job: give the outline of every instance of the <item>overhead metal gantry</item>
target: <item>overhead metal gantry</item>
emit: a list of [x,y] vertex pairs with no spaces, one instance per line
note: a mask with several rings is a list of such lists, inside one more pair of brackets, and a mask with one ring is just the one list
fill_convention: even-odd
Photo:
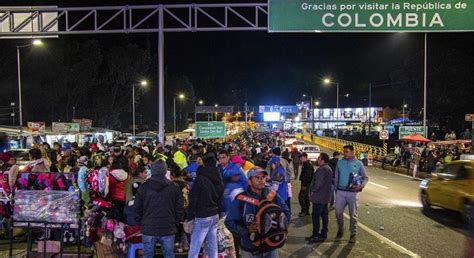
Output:
[[143,5],[121,6],[75,7],[54,7],[49,6],[37,7],[0,7],[0,38],[54,37],[60,35],[127,33],[158,33],[158,63],[159,85],[159,140],[164,143],[164,59],[163,55],[164,49],[164,32],[231,31],[268,31],[268,7],[266,3],[252,3],[228,4],[194,4],[172,5]]

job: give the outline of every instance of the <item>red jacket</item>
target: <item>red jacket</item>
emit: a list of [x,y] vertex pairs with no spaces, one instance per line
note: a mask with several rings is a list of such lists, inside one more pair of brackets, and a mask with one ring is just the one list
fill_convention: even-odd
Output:
[[128,179],[128,173],[121,169],[116,169],[111,171],[108,177],[109,183],[108,189],[109,189],[107,196],[107,200],[112,201],[121,201],[125,202],[126,200],[126,194],[125,192],[126,186]]

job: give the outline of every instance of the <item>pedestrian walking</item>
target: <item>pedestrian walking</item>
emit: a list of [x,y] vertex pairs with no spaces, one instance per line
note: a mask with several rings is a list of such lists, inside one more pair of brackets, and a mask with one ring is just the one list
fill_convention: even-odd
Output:
[[[312,206],[312,214],[313,230],[312,235],[309,239],[310,242],[323,242],[326,240],[328,232],[328,205],[330,202],[333,191],[332,176],[332,170],[329,166],[329,155],[325,153],[321,153],[317,160],[317,164],[319,167],[314,174],[310,187],[310,191]],[[320,223],[322,219],[322,228]]]
[[212,156],[205,159],[203,165],[198,167],[196,178],[189,196],[189,204],[187,212],[188,220],[194,220],[190,248],[188,255],[189,258],[194,258],[198,257],[202,245],[205,239],[207,242],[207,248],[206,253],[209,258],[217,258],[218,254],[217,231],[220,211],[223,209],[223,198],[224,186],[219,171],[216,166],[216,159]]
[[417,174],[420,163],[421,157],[421,153],[419,148],[415,147],[415,150],[413,154],[412,155],[411,161],[413,168],[412,173],[413,171],[413,179],[416,180],[417,178]]
[[337,163],[335,174],[337,190],[336,194],[335,207],[337,221],[338,227],[337,238],[342,238],[344,230],[344,219],[343,214],[346,207],[348,205],[350,220],[350,232],[351,234],[349,242],[354,243],[356,242],[357,228],[357,211],[358,207],[357,198],[358,193],[362,191],[365,186],[368,182],[368,179],[362,162],[356,159],[354,153],[354,147],[350,145],[343,146],[344,152],[344,158]]
[[144,246],[144,258],[153,258],[155,254],[156,242],[160,242],[163,255],[166,258],[174,258],[174,249],[175,235],[177,231],[176,225],[183,221],[184,206],[182,193],[177,185],[166,178],[167,168],[166,163],[161,160],[157,160],[151,164],[152,177],[139,187],[134,204],[137,215],[137,220],[140,224]]
[[[271,190],[265,186],[266,179],[268,175],[266,171],[259,167],[255,167],[248,172],[248,176],[249,186],[246,191],[242,193],[233,201],[226,218],[225,224],[230,231],[235,235],[239,236],[241,249],[240,253],[242,258],[274,258],[278,257],[278,253],[277,248],[283,246],[286,239],[287,227],[291,214],[283,199],[276,192]],[[265,223],[267,222],[273,225],[268,232],[261,232],[262,226],[257,224],[258,222]],[[279,236],[277,237],[269,237],[271,236]],[[267,206],[260,206],[262,204]],[[269,209],[271,205],[272,209]]]
[[301,187],[298,198],[301,208],[301,212],[299,213],[299,217],[304,217],[308,215],[309,215],[310,202],[309,195],[309,187],[310,187],[314,172],[314,168],[310,161],[309,162],[307,153],[303,152],[300,156],[299,158],[302,165],[300,177],[301,185]]

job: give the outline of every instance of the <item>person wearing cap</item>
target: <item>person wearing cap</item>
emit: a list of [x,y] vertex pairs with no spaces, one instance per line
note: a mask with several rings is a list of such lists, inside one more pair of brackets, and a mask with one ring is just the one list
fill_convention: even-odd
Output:
[[160,159],[151,164],[152,177],[140,186],[134,200],[134,206],[137,216],[136,220],[140,223],[144,248],[144,258],[152,258],[155,254],[156,242],[160,242],[164,258],[174,257],[174,248],[175,236],[177,232],[177,225],[183,221],[184,211],[184,205],[182,193],[178,185],[166,178],[167,168],[166,163]]
[[286,177],[286,173],[281,163],[281,158],[278,156],[273,156],[268,163],[268,165],[271,169],[272,172],[271,175],[272,190],[276,191],[285,202],[286,203],[289,197],[288,190],[288,185]]
[[[257,231],[258,224],[254,221],[258,207],[247,202],[242,201],[236,198],[231,205],[225,220],[225,225],[232,233],[232,234],[240,239],[239,243],[235,243],[241,247],[240,253],[241,257],[262,257],[269,258],[278,257],[278,253],[276,249],[265,253],[258,253],[258,249],[252,243],[250,239],[250,234]],[[248,171],[248,188],[242,194],[260,201],[266,198],[270,191],[270,189],[265,185],[268,174],[266,171],[259,167],[255,167]],[[277,192],[274,203],[280,207],[290,221],[291,214],[289,209],[285,202]]]

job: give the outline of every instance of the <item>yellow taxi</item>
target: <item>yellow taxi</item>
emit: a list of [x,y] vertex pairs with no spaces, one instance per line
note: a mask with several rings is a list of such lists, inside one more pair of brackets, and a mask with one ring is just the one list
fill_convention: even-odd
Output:
[[424,179],[420,184],[420,196],[424,211],[425,210],[429,210],[432,206],[436,206],[456,211],[462,213],[465,219],[469,220],[469,212],[472,208],[474,204],[474,160],[459,160],[443,166],[438,169],[429,179]]

